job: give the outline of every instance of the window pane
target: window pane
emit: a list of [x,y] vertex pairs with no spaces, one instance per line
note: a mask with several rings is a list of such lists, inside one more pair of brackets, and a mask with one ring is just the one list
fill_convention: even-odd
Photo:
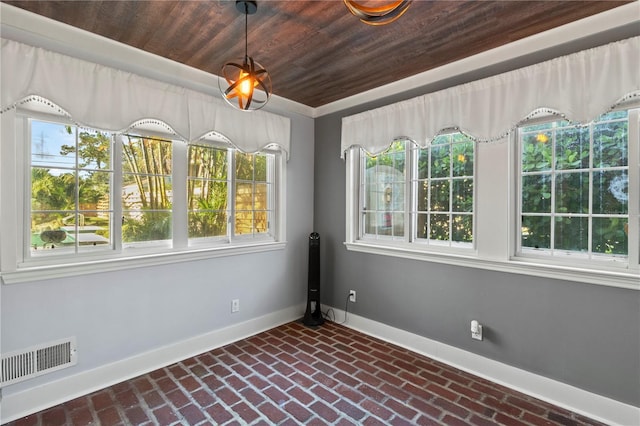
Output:
[[254,171],[253,159],[253,155],[239,152],[236,152],[235,156],[236,166],[236,179],[241,180],[253,180],[254,178],[253,169]]
[[227,181],[210,181],[190,179],[188,188],[190,209],[189,216],[188,234],[189,238],[197,238],[217,236],[224,236],[227,232]]
[[172,235],[171,211],[166,211],[129,210],[123,213],[123,223],[122,227],[123,239],[124,243],[164,240],[170,239]]
[[171,176],[172,150],[171,141],[149,138],[144,138],[132,135],[126,135],[123,141],[123,173],[122,204],[123,214],[122,237],[125,243],[165,240],[172,238],[172,181]]
[[417,207],[418,211],[428,211],[428,181],[418,181],[417,184]]
[[258,181],[263,182],[267,181],[267,158],[263,155],[255,155],[255,180]]
[[556,152],[556,169],[560,170],[565,169],[585,169],[589,167],[590,142],[589,141],[589,131],[588,127],[568,127],[557,131]]
[[541,131],[534,133],[523,133],[522,138],[522,149],[521,168],[522,172],[546,171],[551,169],[552,153],[552,134],[548,131]]
[[613,254],[617,254],[628,255],[628,227],[626,219],[616,218],[593,218],[593,238],[592,245],[594,253]]
[[108,172],[94,171],[80,171],[79,176],[79,199],[80,209],[103,210],[110,210],[110,197],[111,179],[112,173]]
[[469,242],[469,243],[473,241],[473,216],[469,215],[453,215],[452,220],[452,241],[461,242]]
[[446,177],[450,177],[450,145],[439,145],[431,147],[431,161],[430,163],[431,169],[430,178]]
[[113,216],[110,198],[112,174],[111,156],[112,138],[109,134],[88,129],[80,129],[74,126],[30,120],[32,137],[31,146],[30,205],[31,215],[30,255],[73,254],[98,248],[112,249],[112,225]]
[[[520,134],[522,147],[521,166],[521,213],[550,213],[548,218],[531,217],[527,214],[523,219],[522,247],[544,245],[548,247],[547,234],[551,235],[552,254],[563,255],[568,251],[583,253],[590,258],[592,254],[607,255],[626,255],[628,242],[624,227],[628,220],[628,112],[616,111],[603,115],[594,122],[578,126],[567,121],[548,122],[544,128],[523,128]],[[543,177],[530,172],[546,169],[547,152],[545,147],[552,147],[556,167]],[[551,225],[551,232],[547,231],[547,219]],[[552,181],[553,191],[548,190]]]
[[454,179],[452,182],[452,211],[457,212],[471,212],[473,209],[473,179]]
[[31,235],[30,244],[32,251],[52,250],[67,246],[73,241],[68,238],[66,231],[60,228],[65,225],[62,220],[65,217],[74,215],[72,211],[59,211],[61,212],[39,213],[33,213],[31,216]]
[[365,190],[364,209],[363,215],[364,221],[363,233],[373,235],[398,236],[404,236],[405,187],[406,189],[405,174],[406,166],[405,141],[395,141],[386,152],[375,157],[371,157],[363,153],[362,158],[365,165],[363,189]]
[[208,146],[191,145],[189,148],[189,165],[188,176],[193,178],[227,180],[227,175],[228,164],[227,157],[227,150]]
[[198,211],[189,213],[189,238],[198,238],[220,236],[225,236],[227,233],[227,218],[226,211]]
[[624,121],[608,122],[601,123],[594,126],[594,145],[593,149],[594,153],[593,166],[596,168],[601,168],[621,166],[628,166],[628,133],[627,131],[628,123],[625,119]]
[[[109,169],[111,164],[111,136],[105,133],[86,129],[79,130],[78,153],[78,159],[79,167],[87,169],[93,169],[100,170]],[[69,147],[70,152],[71,151],[73,147]],[[63,146],[63,149],[67,147]]]
[[425,239],[428,238],[428,215],[426,214],[418,214],[417,217],[417,222],[416,237],[421,239]]
[[560,250],[578,251],[580,252],[588,250],[588,218],[584,217],[555,217],[555,232],[554,245],[555,249]]
[[418,179],[425,179],[429,177],[429,149],[420,149],[418,153]]
[[522,216],[521,241],[522,247],[550,249],[551,247],[551,222],[550,217],[544,216]]
[[235,207],[236,211],[249,211],[253,210],[254,204],[253,205],[254,198],[253,187],[253,183],[242,183],[238,182],[240,183],[236,183],[235,200]]
[[188,152],[189,164],[187,187],[188,206],[189,210],[188,217],[188,237],[191,239],[223,236],[227,235],[228,184],[227,180],[228,160],[227,150],[210,146],[191,145]]
[[52,168],[65,167],[69,167],[74,168],[76,163],[75,152],[76,135],[75,134],[75,127],[65,125],[57,123],[53,123],[31,120],[31,162],[32,166],[39,166]]
[[565,173],[557,175],[556,179],[555,192],[556,206],[555,211],[561,213],[589,213],[589,172],[578,172],[576,173]]
[[437,240],[445,241],[449,241],[449,215],[445,214],[433,214],[430,218],[430,239]]
[[628,175],[623,171],[601,171],[594,172],[593,193],[593,214],[626,214],[628,211]]
[[443,181],[432,181],[430,187],[430,211],[449,211],[449,183],[448,179]]
[[[418,176],[414,180],[416,210],[412,212],[414,222],[416,226],[413,237],[419,239],[471,243],[473,230],[473,214],[466,217],[456,215],[455,219],[451,212],[473,212],[473,192],[475,142],[460,132],[438,135],[427,148],[416,149],[416,156]],[[452,228],[454,220],[456,228]]]
[[273,162],[274,158],[273,154],[244,154],[236,151],[235,156],[236,165],[235,188],[235,218],[234,222],[236,235],[269,233],[269,216],[271,212],[271,198],[272,184],[269,180],[268,169]]
[[68,233],[73,232],[73,236],[77,239],[80,251],[92,251],[99,248],[111,248],[110,236],[112,235],[111,228],[112,219],[111,214],[107,214],[103,212],[86,212],[82,214],[84,225],[78,226],[76,231],[73,226],[63,227],[63,229],[68,229]]
[[473,176],[474,164],[474,143],[466,137],[463,138],[465,142],[453,144],[453,156],[452,160],[453,166],[453,176]]
[[236,212],[235,219],[235,231],[236,235],[251,234],[253,233],[253,212],[250,211],[246,212]]
[[378,199],[384,196],[379,194],[384,191],[380,189],[380,186],[376,184],[367,184],[365,187],[365,210],[378,210]]
[[31,208],[33,211],[42,210],[66,210],[75,209],[76,205],[76,180],[74,171],[62,169],[49,169],[34,167],[31,171]]
[[127,135],[123,143],[123,173],[128,174],[143,174],[166,175],[171,175],[172,151],[170,141],[147,138],[140,138],[136,136]]
[[367,234],[373,235],[377,233],[378,225],[377,217],[377,213],[373,212],[374,213],[365,213],[364,216],[364,232]]
[[403,237],[404,235],[404,213],[393,213],[392,217],[393,225],[392,223],[393,229],[393,235],[399,237]]

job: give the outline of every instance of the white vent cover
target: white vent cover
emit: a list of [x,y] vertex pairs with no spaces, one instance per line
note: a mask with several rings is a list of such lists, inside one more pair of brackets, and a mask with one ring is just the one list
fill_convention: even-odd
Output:
[[1,377],[0,383],[3,386],[15,383],[47,373],[75,365],[77,362],[77,354],[75,337],[70,338],[45,344],[35,346],[24,350],[8,353],[1,356]]

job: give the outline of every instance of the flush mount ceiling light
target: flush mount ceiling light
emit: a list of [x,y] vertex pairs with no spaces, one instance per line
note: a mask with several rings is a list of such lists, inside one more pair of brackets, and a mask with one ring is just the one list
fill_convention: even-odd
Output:
[[271,79],[266,69],[247,54],[247,25],[248,15],[256,13],[257,9],[257,1],[236,0],[236,7],[240,12],[245,14],[245,53],[244,58],[225,63],[221,70],[222,78],[218,79],[219,87],[224,99],[231,105],[236,108],[245,111],[250,111],[262,108],[268,101],[271,95],[272,88]]
[[[345,4],[351,13],[357,17],[363,22],[370,25],[384,25],[393,22],[403,15],[413,0],[399,0],[387,2],[380,6],[368,6],[360,2],[352,0],[344,0]],[[372,1],[366,3],[381,3],[378,1]]]

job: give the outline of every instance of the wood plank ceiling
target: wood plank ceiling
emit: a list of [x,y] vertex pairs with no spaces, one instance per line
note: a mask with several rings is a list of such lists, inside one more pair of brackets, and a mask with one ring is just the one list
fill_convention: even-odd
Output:
[[[503,0],[493,1],[414,1],[406,13],[394,23],[376,27],[363,24],[348,12],[342,1],[270,1],[258,1],[258,12],[248,17],[248,53],[268,70],[272,77],[274,94],[315,108],[517,40],[625,4],[629,1],[518,1]],[[244,19],[231,0],[133,1],[63,1],[5,1],[3,2],[217,75],[225,62],[244,56]]]

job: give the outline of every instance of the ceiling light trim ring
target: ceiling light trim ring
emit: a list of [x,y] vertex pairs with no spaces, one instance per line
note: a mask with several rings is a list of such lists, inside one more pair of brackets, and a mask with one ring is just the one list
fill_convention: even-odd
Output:
[[366,6],[354,0],[343,0],[349,11],[364,23],[370,25],[384,25],[395,21],[406,12],[413,0],[397,0],[381,6],[373,7]]

